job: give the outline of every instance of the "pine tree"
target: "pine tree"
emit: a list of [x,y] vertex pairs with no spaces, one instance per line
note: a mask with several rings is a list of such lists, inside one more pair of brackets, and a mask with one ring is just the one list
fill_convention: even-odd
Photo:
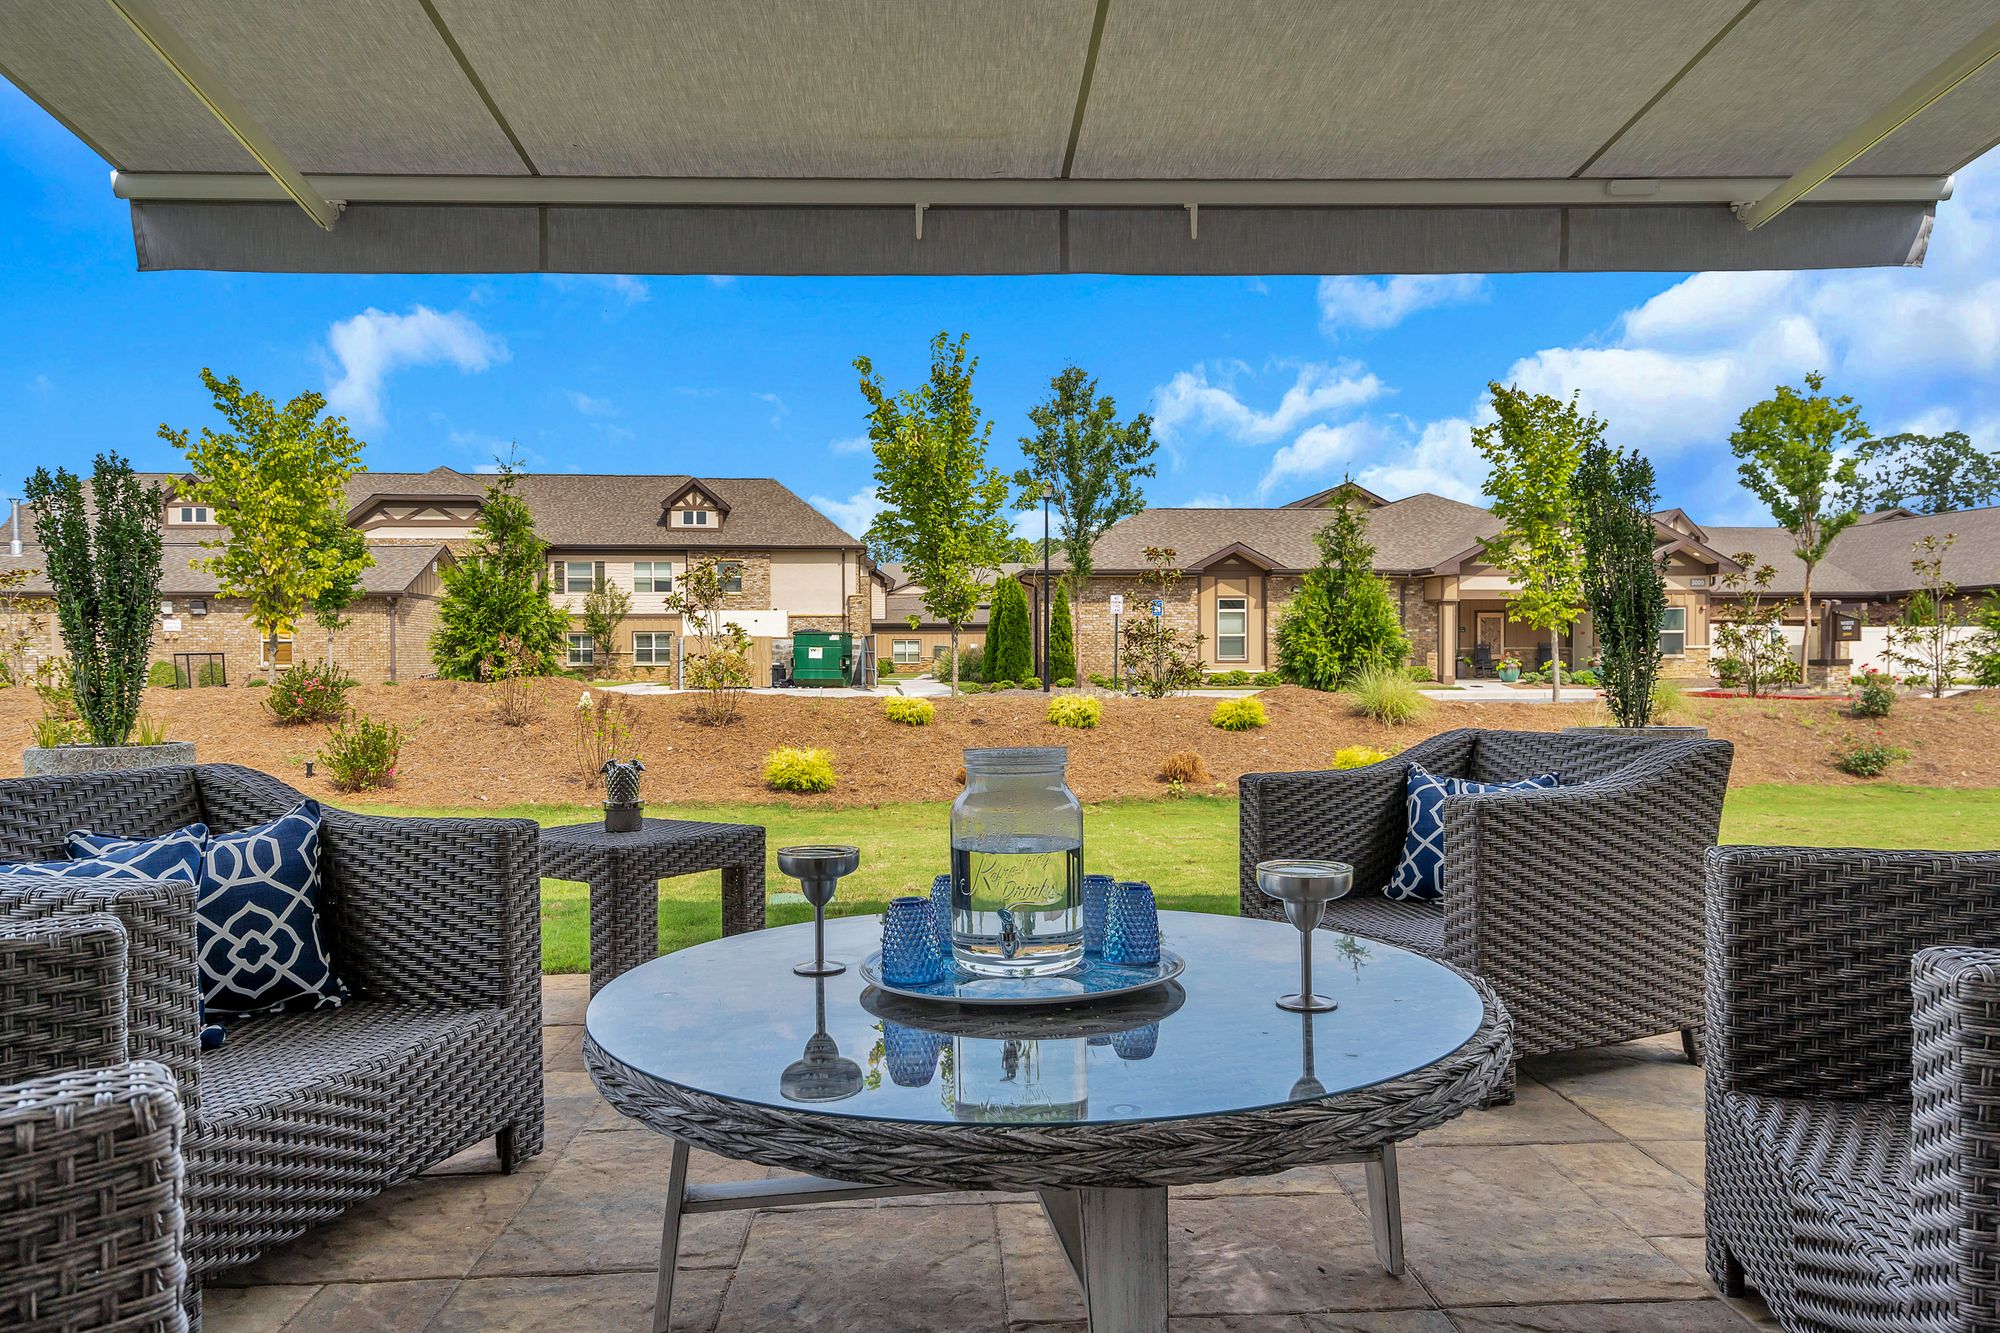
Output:
[[1399,669],[1411,651],[1387,583],[1373,571],[1374,547],[1366,540],[1366,516],[1345,490],[1336,497],[1329,522],[1314,536],[1321,557],[1285,608],[1278,630],[1279,671],[1284,680],[1323,691],[1344,688],[1363,672],[1373,668]]
[[558,670],[558,650],[568,630],[568,617],[550,600],[546,544],[537,536],[531,511],[514,492],[515,468],[506,463],[485,493],[471,548],[460,560],[441,569],[444,592],[429,649],[441,678],[484,681],[498,675],[546,675]]
[[1024,592],[1018,580],[1002,577],[995,585],[990,606],[989,624],[983,660],[983,672],[988,682],[1020,682],[1031,676],[1034,670],[1029,616]]
[[1056,582],[1051,609],[1049,637],[1049,671],[1052,683],[1067,679],[1073,682],[1077,675],[1073,620],[1067,580]]

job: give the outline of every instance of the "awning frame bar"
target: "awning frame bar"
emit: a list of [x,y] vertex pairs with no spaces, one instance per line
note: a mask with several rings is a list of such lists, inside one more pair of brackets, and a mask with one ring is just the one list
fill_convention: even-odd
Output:
[[[301,178],[303,192],[340,203],[541,206],[1117,208],[1538,207],[1697,204],[1731,205],[1766,194],[1784,184],[1779,178],[1360,180],[913,179],[807,178],[312,175]],[[114,195],[139,201],[262,202],[298,196],[273,174],[113,172]],[[1825,182],[1815,201],[1857,203],[1935,203],[1951,197],[1952,177],[1850,176]]]
[[163,19],[148,0],[107,0],[150,50],[171,70],[268,175],[248,179],[268,181],[302,208],[321,229],[332,230],[343,207],[316,189],[232,95],[222,80]]
[[1773,190],[1735,205],[1736,216],[1751,230],[1762,227],[1811,192],[1821,197],[1839,181],[1837,174],[2000,56],[2000,22],[1995,23],[1946,59]]

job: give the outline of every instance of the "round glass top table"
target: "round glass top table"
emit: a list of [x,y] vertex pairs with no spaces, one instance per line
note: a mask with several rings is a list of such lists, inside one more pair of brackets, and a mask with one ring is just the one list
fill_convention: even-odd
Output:
[[[854,964],[880,944],[877,917],[829,920],[826,951],[851,965],[834,977],[796,977],[791,966],[813,950],[810,925],[726,937],[646,962],[609,983],[589,1003],[584,1058],[600,1091],[617,1109],[674,1140],[654,1327],[666,1328],[681,1215],[952,1188],[1036,1191],[1083,1290],[1093,1333],[1152,1332],[1166,1328],[1166,1188],[1335,1161],[1366,1164],[1378,1253],[1391,1272],[1401,1271],[1401,1236],[1393,1144],[1484,1102],[1513,1059],[1508,1019],[1483,982],[1393,945],[1320,930],[1311,932],[1316,988],[1337,1002],[1335,1011],[1307,1015],[1278,1009],[1274,999],[1298,985],[1300,936],[1288,923],[1163,911],[1163,941],[1188,961],[1180,980],[1134,996],[1058,1007],[978,1008],[896,998],[868,985]],[[805,1176],[714,1185],[686,1182],[689,1145]]]

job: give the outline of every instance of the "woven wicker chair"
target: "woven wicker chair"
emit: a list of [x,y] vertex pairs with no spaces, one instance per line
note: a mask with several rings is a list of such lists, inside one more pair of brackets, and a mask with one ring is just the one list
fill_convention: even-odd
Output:
[[[536,826],[527,820],[374,818],[328,808],[323,829],[323,922],[333,963],[354,997],[338,1009],[263,1017],[241,1023],[218,1051],[199,1051],[192,900],[99,881],[20,877],[0,881],[0,920],[110,912],[124,924],[131,952],[129,1053],[171,1070],[187,1120],[186,1257],[191,1278],[244,1262],[471,1144],[496,1135],[501,1168],[511,1170],[540,1151],[543,1137]],[[303,798],[295,790],[261,773],[228,764],[0,782],[0,860],[60,859],[67,830],[83,826],[126,836],[154,836],[199,819],[222,832],[275,818]],[[199,1317],[199,1295],[190,1290],[190,1312]]]
[[62,1329],[184,1329],[182,1115],[169,1071],[157,1062],[127,1062],[127,936],[114,916],[85,915],[66,919],[0,923],[0,1326]]
[[[1524,1057],[1681,1031],[1690,1059],[1697,1059],[1702,1007],[1701,858],[1716,839],[1732,754],[1729,743],[1674,734],[1554,733],[1459,729],[1428,738],[1387,761],[1352,770],[1247,775],[1241,780],[1240,902],[1242,914],[1276,918],[1282,910],[1255,885],[1256,863],[1284,857],[1332,858],[1354,866],[1355,890],[1328,907],[1323,926],[1407,947],[1475,973],[1489,982],[1513,1016],[1517,1057]],[[1400,857],[1407,828],[1406,778],[1410,762],[1438,774],[1502,782],[1556,770],[1566,785],[1561,788],[1450,797],[1445,802],[1444,902],[1392,901],[1381,894]],[[1495,1100],[1512,1096],[1511,1076]]]
[[1718,1287],[1733,1295],[1754,1288],[1787,1329],[1959,1333],[2000,1329],[2000,854],[1732,846],[1710,853],[1707,884],[1708,1002],[1706,1225],[1708,1268]]

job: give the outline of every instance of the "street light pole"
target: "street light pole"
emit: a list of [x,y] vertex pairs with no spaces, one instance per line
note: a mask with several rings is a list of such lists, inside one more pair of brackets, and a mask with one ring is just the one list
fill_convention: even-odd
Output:
[[1041,590],[1040,619],[1042,623],[1040,665],[1039,674],[1045,693],[1051,691],[1052,683],[1049,678],[1051,613],[1050,574],[1050,505],[1056,493],[1052,482],[1044,481],[1041,494],[1044,509],[1043,580]]

